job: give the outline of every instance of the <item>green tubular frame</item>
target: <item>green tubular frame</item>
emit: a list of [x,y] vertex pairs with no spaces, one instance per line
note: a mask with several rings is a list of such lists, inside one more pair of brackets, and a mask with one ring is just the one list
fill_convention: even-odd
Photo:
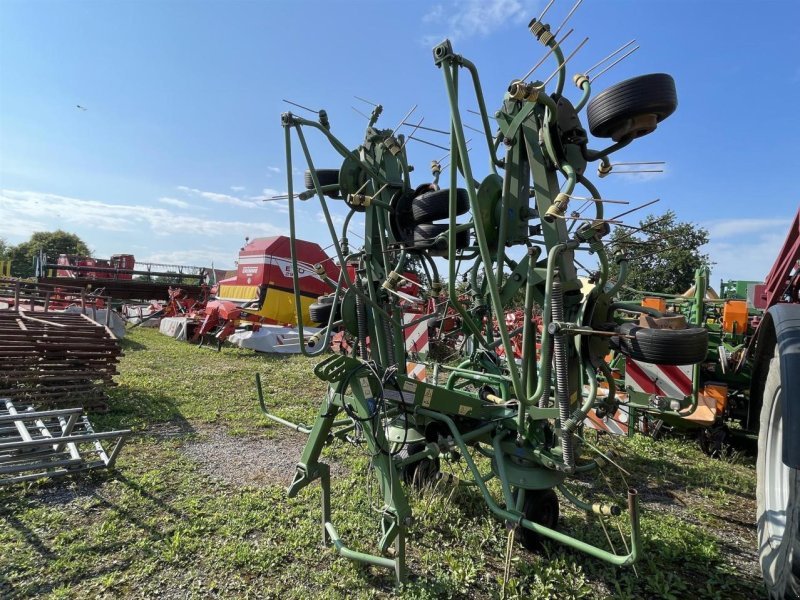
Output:
[[[290,498],[318,479],[322,489],[322,541],[350,560],[394,570],[398,582],[406,580],[405,552],[406,534],[413,517],[400,478],[401,469],[457,449],[488,508],[495,517],[615,565],[630,565],[641,552],[637,491],[626,491],[631,544],[620,555],[529,520],[522,510],[525,490],[561,488],[563,497],[581,510],[599,512],[562,485],[572,475],[595,470],[603,461],[581,459],[581,450],[600,452],[588,444],[579,444],[583,421],[594,408],[614,408],[616,391],[605,356],[608,338],[593,336],[593,330],[609,321],[614,310],[632,308],[613,302],[613,295],[623,286],[628,267],[625,257],[612,257],[620,264],[621,278],[608,285],[609,258],[601,238],[607,233],[600,194],[584,174],[587,161],[607,161],[607,155],[630,143],[627,139],[598,151],[584,147],[555,150],[566,142],[557,137],[558,99],[567,78],[561,51],[550,37],[546,42],[559,68],[552,96],[541,87],[523,101],[506,94],[493,116],[499,129],[494,135],[476,66],[452,50],[449,40],[434,48],[434,64],[441,69],[450,111],[449,228],[436,239],[447,242],[446,287],[431,254],[395,238],[391,209],[400,197],[413,197],[404,136],[375,128],[382,106],[374,109],[363,143],[352,151],[331,132],[326,113],[317,123],[286,112],[282,117],[285,139],[291,257],[301,353],[317,357],[327,346],[335,323],[333,312],[324,330],[324,342],[312,351],[305,345],[297,266],[295,202],[318,198],[341,271],[338,281],[323,279],[335,289],[334,303],[355,305],[354,313],[337,317],[369,341],[369,361],[353,355],[328,357],[316,367],[315,374],[329,384],[312,427],[299,425],[268,414],[269,419],[309,435],[289,493]],[[473,351],[456,366],[433,364],[434,380],[420,382],[406,376],[404,330],[433,317],[425,314],[404,324],[400,302],[382,286],[391,272],[402,273],[413,255],[438,293],[444,286],[444,299],[461,320],[461,333],[472,340]],[[358,552],[347,546],[331,520],[330,468],[319,459],[325,446],[357,429],[363,433],[384,500],[379,521],[381,534],[377,553]],[[489,154],[488,176],[476,180],[468,153],[460,109],[459,70],[467,70]],[[339,236],[325,194],[347,195],[346,169],[357,168],[368,202],[364,205],[364,247],[353,252],[347,239],[355,209],[351,203]],[[307,128],[319,132],[344,160],[338,184],[321,187],[305,135]],[[401,459],[392,455],[386,432],[387,420],[402,414],[426,447]],[[577,186],[584,187],[595,201],[595,220],[585,225],[568,227],[567,219],[550,217],[565,207]],[[597,285],[590,294],[582,295],[574,259],[575,251],[592,251],[599,263]],[[292,148],[293,131],[308,166],[314,189],[294,194]],[[511,331],[503,316],[511,297],[524,289],[524,325]],[[472,220],[457,223],[458,183],[466,189]],[[458,267],[468,261],[468,302],[456,287]],[[537,357],[533,305],[542,307],[541,354]],[[492,470],[482,475],[469,449],[491,459]],[[588,80],[581,83],[577,112],[585,108],[592,90]],[[485,482],[497,476],[504,502],[496,501]],[[598,399],[598,372],[610,381],[608,397]],[[507,247],[527,246],[526,255],[518,262],[510,260]],[[457,233],[470,231],[472,247],[457,250]],[[512,339],[521,333],[523,353],[519,365],[514,358]],[[499,403],[484,401],[478,388],[490,385]],[[488,357],[501,347],[506,358],[502,363]],[[532,243],[531,220],[544,241]],[[446,372],[446,384],[437,381]],[[394,556],[385,555],[394,544]]]

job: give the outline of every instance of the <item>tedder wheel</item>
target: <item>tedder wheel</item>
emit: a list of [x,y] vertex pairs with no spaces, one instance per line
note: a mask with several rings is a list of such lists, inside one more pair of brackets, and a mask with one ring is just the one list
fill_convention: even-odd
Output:
[[[644,328],[631,323],[626,323],[618,327],[617,332],[623,335],[614,339],[621,352],[627,356],[644,362],[663,365],[688,365],[700,363],[706,358],[708,350],[708,331],[703,328],[690,328],[677,330]],[[622,336],[634,336],[632,338]]]
[[[523,513],[526,519],[552,529],[557,527],[559,515],[559,504],[557,495],[553,489],[545,489],[541,490],[520,490],[516,493],[526,493],[523,508]],[[525,549],[534,552],[541,551],[544,537],[530,530],[520,527],[517,532],[520,537],[520,542]]]
[[[412,204],[412,210],[413,218],[415,223],[430,223],[434,221],[449,217],[449,189],[442,189],[421,194],[413,199]],[[469,199],[466,189],[458,188],[456,193],[457,215],[461,215],[469,210]]]
[[[320,186],[330,185],[339,183],[339,170],[335,169],[317,169],[316,172]],[[314,189],[314,185],[310,170],[306,170],[304,174],[304,179],[305,187],[310,190]],[[338,198],[339,196],[338,191],[326,193],[325,195],[331,198]]]
[[[447,231],[449,226],[446,224],[427,223],[414,226],[414,244],[418,247],[427,247],[431,241],[439,235]],[[456,233],[456,249],[463,249],[469,246],[470,240],[470,232],[466,230]],[[430,249],[430,254],[434,256],[447,256],[447,240],[442,240]]]
[[318,302],[312,303],[309,307],[309,314],[311,319],[314,323],[327,324],[333,307],[332,301],[322,301],[322,296]]
[[[411,484],[417,489],[423,489],[427,486],[435,482],[439,475],[441,465],[439,457],[434,458],[425,458],[420,461],[413,463],[402,468],[401,473],[401,477],[406,484]],[[426,445],[424,442],[407,443],[397,454],[400,459],[404,459],[425,449]]]
[[783,432],[780,363],[777,348],[770,362],[763,393],[763,401],[759,425],[758,454],[756,467],[757,479],[757,521],[759,556],[763,577],[771,598],[800,598],[800,472],[785,465],[782,458]]
[[590,130],[593,135],[600,138],[611,138],[615,141],[640,137],[649,133],[656,129],[657,124],[672,114],[677,107],[677,97],[674,80],[669,74],[657,73],[635,77],[621,82],[610,87],[599,94],[587,106],[587,117]]

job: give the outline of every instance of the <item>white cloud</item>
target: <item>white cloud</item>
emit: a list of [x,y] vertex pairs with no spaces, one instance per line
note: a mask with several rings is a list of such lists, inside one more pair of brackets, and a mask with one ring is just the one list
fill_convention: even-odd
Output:
[[266,168],[269,176],[273,174],[279,174],[282,170],[278,167],[272,166],[267,166]]
[[213,264],[215,268],[228,268],[234,264],[236,257],[229,251],[219,248],[207,248],[200,250],[190,250],[162,251],[144,255],[140,260],[138,254],[136,259],[146,262],[163,264],[188,265],[209,267]]
[[716,263],[712,268],[713,279],[763,280],[768,273],[786,236],[791,221],[788,217],[784,219],[759,219],[737,218],[711,221],[700,224],[709,231],[710,242],[700,250],[709,254],[712,261]]
[[245,186],[232,186],[229,188],[233,191],[238,192],[244,191],[246,189]]
[[191,205],[189,203],[175,198],[167,197],[162,197],[157,200],[162,203],[180,208],[187,208]]
[[445,37],[461,40],[476,36],[484,37],[502,28],[509,22],[526,22],[536,14],[535,9],[541,3],[533,0],[463,0],[444,4],[436,4],[422,18],[423,24],[439,26],[439,31],[424,36],[423,43],[429,43],[433,40],[440,40]]
[[[330,212],[331,219],[335,227],[338,227],[344,224],[345,217],[334,213]],[[318,222],[324,225],[327,225],[327,221],[324,213],[321,211],[316,213],[316,215]]]
[[201,236],[230,236],[281,235],[286,233],[284,229],[270,223],[214,220],[187,215],[177,214],[165,208],[125,204],[116,204],[32,191],[0,190],[0,204],[2,211],[0,222],[0,233],[6,233],[6,227],[12,226],[14,237],[26,239],[34,231],[68,226],[81,227],[91,230],[152,233],[157,235],[190,234]]
[[247,208],[257,208],[261,205],[251,200],[245,200],[231,195],[205,191],[185,186],[177,186],[177,189],[187,194],[201,197],[205,199],[216,203],[225,204]]
[[737,218],[713,221],[704,224],[704,227],[708,229],[711,240],[736,236],[740,240],[745,238],[745,234],[773,233],[780,232],[785,233],[788,229],[791,221],[788,217],[784,219],[777,218],[765,219]]

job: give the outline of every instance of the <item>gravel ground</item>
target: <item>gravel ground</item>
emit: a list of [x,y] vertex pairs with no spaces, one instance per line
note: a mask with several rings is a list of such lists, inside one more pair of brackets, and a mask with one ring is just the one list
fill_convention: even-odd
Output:
[[[220,479],[231,485],[242,486],[262,484],[276,484],[287,486],[293,481],[296,467],[307,439],[304,435],[288,433],[279,438],[251,437],[232,436],[218,429],[199,432],[201,436],[198,440],[186,443],[182,449],[187,456],[198,463],[201,471],[207,475]],[[332,461],[331,466],[332,473],[341,473],[344,467]],[[331,460],[326,456],[325,462]]]

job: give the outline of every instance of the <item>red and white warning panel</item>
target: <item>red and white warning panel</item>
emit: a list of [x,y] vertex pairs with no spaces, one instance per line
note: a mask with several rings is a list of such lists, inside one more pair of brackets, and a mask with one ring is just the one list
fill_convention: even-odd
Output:
[[[627,358],[625,366],[625,389],[650,395],[669,398],[681,401],[692,395],[693,366],[657,365]],[[724,411],[728,388],[724,384],[708,383],[698,392],[698,405],[695,411],[682,417],[687,421],[700,425],[710,425]],[[594,429],[620,435],[628,433],[629,412],[626,406],[627,394],[623,392],[617,394],[621,405],[614,415],[603,419],[598,418],[592,410],[583,423]]]
[[626,387],[631,390],[680,400],[692,394],[692,380],[693,366],[657,365],[638,361],[628,358],[625,367],[625,379]]
[[[405,348],[407,355],[411,357],[418,357],[423,361],[429,352],[429,345],[428,320],[424,320],[413,325],[408,326],[404,328]],[[425,381],[426,377],[426,368],[424,362],[414,362],[410,360],[407,363],[407,375],[421,381]],[[404,324],[407,325],[416,319],[418,319],[423,315],[413,312],[405,312],[403,315]]]

